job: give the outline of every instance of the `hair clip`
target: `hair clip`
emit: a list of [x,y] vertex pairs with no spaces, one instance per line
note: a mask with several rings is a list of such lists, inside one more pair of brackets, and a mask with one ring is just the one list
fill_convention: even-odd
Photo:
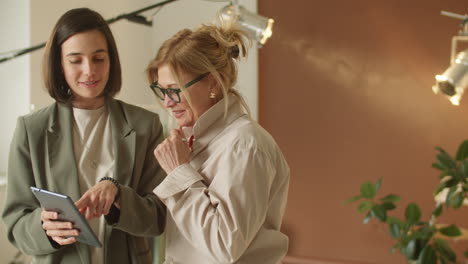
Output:
[[234,46],[233,46],[229,48],[229,52],[231,56],[231,57],[235,59],[239,57],[239,55],[240,51],[238,46],[236,45]]

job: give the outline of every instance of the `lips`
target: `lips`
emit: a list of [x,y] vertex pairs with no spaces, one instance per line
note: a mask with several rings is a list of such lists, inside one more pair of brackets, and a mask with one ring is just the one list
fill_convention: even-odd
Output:
[[91,88],[96,87],[99,82],[98,80],[93,80],[95,81],[89,81],[79,82],[80,85]]
[[179,118],[183,116],[185,112],[185,110],[174,110],[172,111],[175,118]]

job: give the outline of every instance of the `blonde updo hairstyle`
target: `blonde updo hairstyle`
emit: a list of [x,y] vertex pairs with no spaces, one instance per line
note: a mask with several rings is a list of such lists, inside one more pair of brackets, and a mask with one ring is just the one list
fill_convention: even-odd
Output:
[[163,65],[167,65],[170,70],[187,101],[191,106],[191,101],[187,92],[179,77],[181,73],[191,74],[195,77],[208,72],[213,76],[220,89],[221,94],[216,96],[217,101],[226,98],[225,103],[225,115],[227,114],[228,104],[228,94],[233,94],[239,101],[250,117],[250,111],[248,106],[240,93],[233,88],[237,81],[237,64],[241,57],[247,57],[247,49],[251,44],[251,40],[245,32],[231,24],[224,24],[220,26],[205,24],[193,31],[188,29],[181,30],[162,44],[156,56],[149,64],[146,71],[149,82],[152,83],[158,79],[158,68]]

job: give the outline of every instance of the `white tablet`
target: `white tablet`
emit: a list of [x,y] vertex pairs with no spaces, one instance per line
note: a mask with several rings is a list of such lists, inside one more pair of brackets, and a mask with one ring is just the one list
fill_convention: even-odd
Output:
[[71,198],[66,195],[61,194],[30,186],[31,190],[40,203],[43,208],[49,211],[57,212],[60,220],[68,221],[73,223],[76,229],[80,230],[80,234],[77,238],[77,241],[96,247],[102,247],[102,245],[84,217],[80,213],[78,209],[75,205]]

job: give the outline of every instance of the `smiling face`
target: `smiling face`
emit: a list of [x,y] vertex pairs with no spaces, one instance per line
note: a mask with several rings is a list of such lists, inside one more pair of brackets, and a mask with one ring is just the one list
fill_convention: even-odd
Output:
[[[195,83],[185,90],[190,95],[191,103],[191,107],[182,92],[180,93],[181,101],[177,103],[173,101],[166,95],[163,102],[165,108],[170,109],[174,116],[179,127],[183,127],[184,126],[189,127],[193,126],[200,116],[216,103],[210,96],[210,92],[214,90],[213,86],[213,82],[209,74],[207,77]],[[164,88],[179,88],[179,86],[171,72],[171,71],[168,65],[163,65],[158,68],[158,84]],[[186,74],[182,74],[179,76],[181,83],[187,83],[193,80],[197,76],[191,76]]]
[[107,42],[105,37],[99,30],[92,30],[73,35],[64,42],[61,47],[61,59],[62,67],[65,79],[73,94],[72,106],[85,109],[95,109],[104,105],[105,99],[103,95],[109,76],[110,62],[107,47]]

